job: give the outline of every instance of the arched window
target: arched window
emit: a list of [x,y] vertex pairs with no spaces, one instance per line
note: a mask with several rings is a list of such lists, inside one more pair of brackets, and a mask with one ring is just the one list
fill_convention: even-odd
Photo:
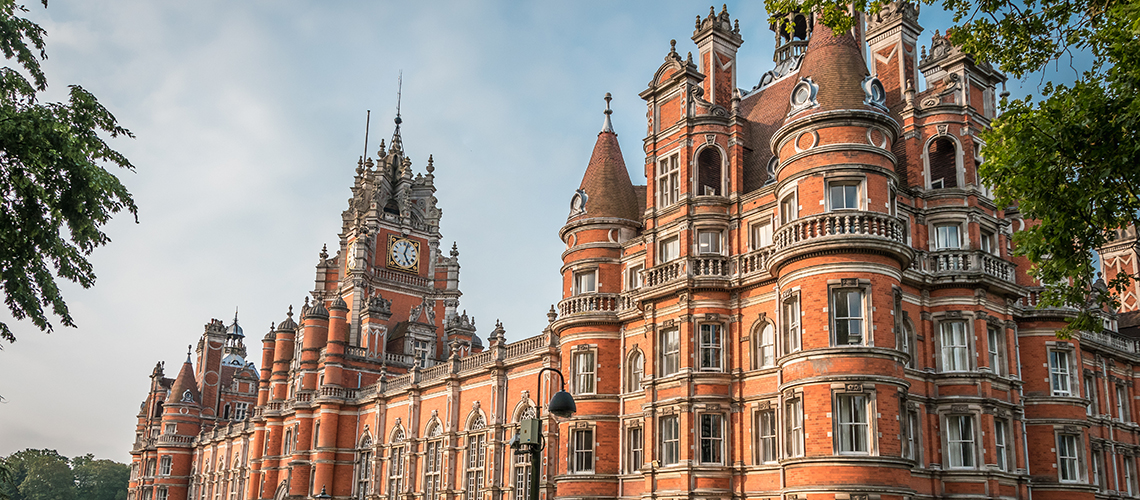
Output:
[[357,480],[356,497],[359,500],[364,500],[371,490],[371,486],[372,476],[371,472],[372,450],[372,441],[370,437],[366,435],[361,441],[358,453],[356,465],[356,476]]
[[718,149],[714,147],[706,147],[698,156],[698,183],[697,195],[723,195],[722,172],[722,158]]
[[441,427],[438,421],[432,421],[424,435],[429,439],[425,447],[424,466],[424,482],[425,500],[435,500],[440,497],[443,443]]
[[939,137],[931,142],[928,151],[928,155],[931,189],[952,188],[958,187],[957,158],[957,149],[954,141],[946,137]]
[[765,322],[760,326],[756,339],[757,352],[756,355],[756,367],[761,368],[774,366],[776,358],[775,328],[771,323]]
[[389,455],[388,480],[388,499],[395,500],[403,489],[404,479],[404,455],[405,449],[404,444],[405,438],[405,434],[402,428],[397,427],[393,433]]
[[630,392],[642,389],[642,380],[644,376],[644,356],[640,350],[635,350],[629,357],[627,368],[627,377],[626,390]]
[[485,452],[487,433],[483,431],[486,427],[486,420],[480,412],[474,412],[469,421],[468,429],[469,433],[466,439],[465,482],[465,500],[478,500],[482,498],[483,485],[485,481],[486,453]]

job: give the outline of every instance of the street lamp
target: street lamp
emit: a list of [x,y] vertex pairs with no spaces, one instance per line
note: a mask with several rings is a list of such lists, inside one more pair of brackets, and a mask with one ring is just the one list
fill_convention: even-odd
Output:
[[[521,420],[518,429],[509,444],[511,449],[518,455],[529,453],[531,457],[531,473],[528,500],[538,500],[540,459],[541,451],[545,446],[545,442],[542,436],[540,415],[541,403],[535,408],[535,418]],[[542,388],[541,377],[542,373],[550,371],[558,375],[560,380],[560,389],[551,399],[548,404],[548,408],[551,414],[560,418],[568,418],[576,412],[576,404],[573,397],[565,391],[564,377],[559,370],[545,366],[539,371],[538,401],[541,401]],[[556,467],[556,462],[551,465]]]

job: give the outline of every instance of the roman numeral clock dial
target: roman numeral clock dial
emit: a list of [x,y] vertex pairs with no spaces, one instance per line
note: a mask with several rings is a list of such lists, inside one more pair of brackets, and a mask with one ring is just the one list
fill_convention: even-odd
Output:
[[399,237],[395,235],[389,235],[387,263],[387,268],[418,273],[420,242],[411,239]]

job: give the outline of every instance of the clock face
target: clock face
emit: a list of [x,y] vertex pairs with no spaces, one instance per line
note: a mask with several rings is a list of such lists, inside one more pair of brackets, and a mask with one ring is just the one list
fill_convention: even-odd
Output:
[[394,238],[390,240],[388,261],[390,267],[394,267],[400,269],[416,271],[418,268],[419,247],[418,243],[407,239],[396,239]]

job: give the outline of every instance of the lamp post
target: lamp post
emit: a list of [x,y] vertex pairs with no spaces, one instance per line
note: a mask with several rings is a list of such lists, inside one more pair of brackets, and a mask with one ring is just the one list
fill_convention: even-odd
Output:
[[[538,500],[539,484],[539,473],[541,450],[546,446],[542,436],[540,413],[541,409],[542,391],[541,377],[544,372],[550,371],[558,375],[560,380],[560,390],[553,395],[548,405],[551,415],[562,418],[568,418],[576,412],[576,405],[573,397],[565,391],[565,384],[563,375],[559,370],[548,367],[543,367],[538,374],[540,378],[538,389],[538,398],[539,403],[535,409],[535,418],[522,420],[518,430],[510,442],[510,447],[518,454],[530,453],[531,457],[531,473],[528,500]],[[556,469],[556,461],[552,464]]]

